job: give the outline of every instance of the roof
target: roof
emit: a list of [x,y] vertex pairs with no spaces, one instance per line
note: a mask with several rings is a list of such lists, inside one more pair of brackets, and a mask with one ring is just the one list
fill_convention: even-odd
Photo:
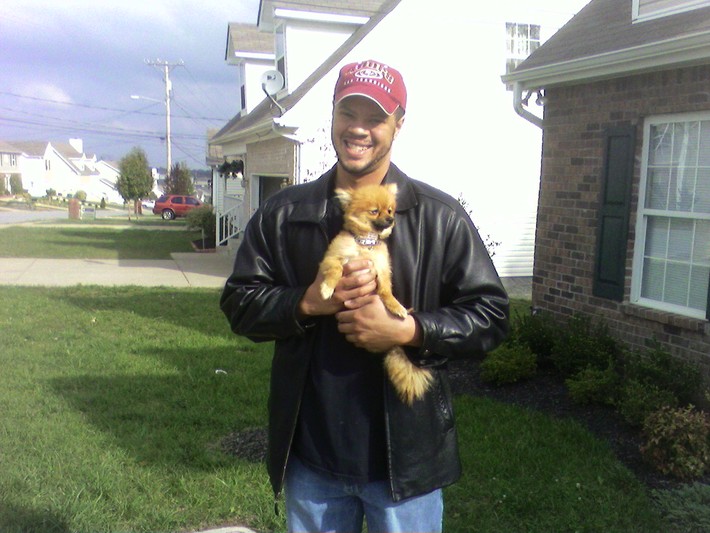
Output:
[[360,0],[356,3],[351,0],[261,0],[260,3],[257,23],[260,28],[269,29],[273,26],[273,16],[275,8],[316,13],[325,13],[329,14],[362,17],[371,17],[375,14],[380,11],[384,4],[388,3],[388,0]]
[[229,60],[235,51],[244,52],[252,54],[274,54],[274,39],[271,33],[260,31],[258,27],[252,24],[238,23],[229,23],[228,28],[227,48],[225,54],[225,59]]
[[23,152],[19,149],[13,144],[11,144],[5,141],[0,140],[0,152],[5,153],[12,153],[19,154]]
[[633,73],[686,64],[710,63],[710,6],[636,23],[632,21],[632,0],[592,0],[584,8],[544,44],[530,55],[516,70],[502,78],[507,83],[519,81],[525,88],[530,88],[626,75]]
[[22,153],[28,156],[44,156],[47,148],[48,143],[43,141],[11,141],[9,144],[14,147]]
[[[302,99],[314,85],[333,69],[381,20],[399,4],[401,0],[387,0],[378,4],[382,4],[380,11],[373,15],[368,22],[357,29],[341,46],[337,51],[333,54],[310,75],[306,78],[302,84],[291,93],[278,101],[279,105],[286,110],[290,109]],[[253,128],[266,124],[270,127],[274,116],[272,109],[273,105],[269,99],[264,99],[246,116],[237,115],[233,118],[209,140],[209,144],[217,144],[240,135]]]

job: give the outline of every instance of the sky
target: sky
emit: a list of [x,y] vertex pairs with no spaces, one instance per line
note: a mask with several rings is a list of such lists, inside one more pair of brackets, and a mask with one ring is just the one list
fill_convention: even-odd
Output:
[[[222,127],[237,111],[236,69],[224,62],[228,22],[256,23],[259,0],[4,0],[0,20],[0,141],[52,141],[67,142],[69,138],[83,138],[85,154],[109,161],[118,161],[137,145],[144,149],[152,166],[164,167],[166,163],[165,87],[162,70],[145,62],[157,60],[184,64],[169,71],[174,93],[171,103],[172,161],[185,163],[191,169],[205,168],[206,129]],[[131,94],[159,100],[131,99]]]

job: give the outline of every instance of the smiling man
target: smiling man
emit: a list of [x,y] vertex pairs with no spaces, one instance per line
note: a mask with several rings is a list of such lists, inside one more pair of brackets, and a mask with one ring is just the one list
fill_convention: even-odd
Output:
[[[407,99],[404,81],[397,70],[377,61],[370,60],[342,66],[334,93],[331,137],[338,159],[334,167],[317,180],[285,189],[268,200],[250,220],[220,302],[234,332],[257,341],[274,340],[269,406],[269,442],[267,469],[277,498],[285,487],[288,528],[292,532],[352,532],[361,530],[365,519],[371,533],[440,532],[443,514],[442,488],[456,481],[461,474],[446,362],[451,358],[478,357],[500,344],[508,329],[508,297],[474,225],[457,201],[431,186],[407,177],[391,161],[392,145],[403,125]],[[411,313],[403,320],[389,313],[376,293],[377,279],[366,259],[348,261],[333,296],[325,301],[318,291],[322,278],[317,269],[329,242],[342,229],[342,212],[333,190],[392,182],[399,188],[394,230],[387,242],[392,260],[394,295]],[[427,393],[411,405],[402,402],[383,371],[381,353],[396,345],[403,346],[413,364],[431,369],[434,382]]]

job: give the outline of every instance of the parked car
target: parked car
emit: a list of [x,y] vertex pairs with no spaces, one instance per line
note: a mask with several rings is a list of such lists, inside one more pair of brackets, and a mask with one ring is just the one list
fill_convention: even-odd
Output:
[[202,206],[204,204],[194,196],[182,195],[164,195],[157,199],[153,208],[153,213],[161,215],[164,220],[171,220],[177,217],[186,215],[192,209]]
[[141,203],[143,209],[146,210],[151,210],[151,212],[155,205],[155,201],[154,201],[150,199],[143,199]]

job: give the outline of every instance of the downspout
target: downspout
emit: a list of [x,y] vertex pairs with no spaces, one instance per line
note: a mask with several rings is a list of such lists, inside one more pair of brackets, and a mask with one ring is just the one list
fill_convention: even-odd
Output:
[[513,97],[514,109],[517,114],[529,122],[541,129],[543,128],[543,119],[525,109],[522,95],[523,89],[521,83],[516,81],[513,88]]

